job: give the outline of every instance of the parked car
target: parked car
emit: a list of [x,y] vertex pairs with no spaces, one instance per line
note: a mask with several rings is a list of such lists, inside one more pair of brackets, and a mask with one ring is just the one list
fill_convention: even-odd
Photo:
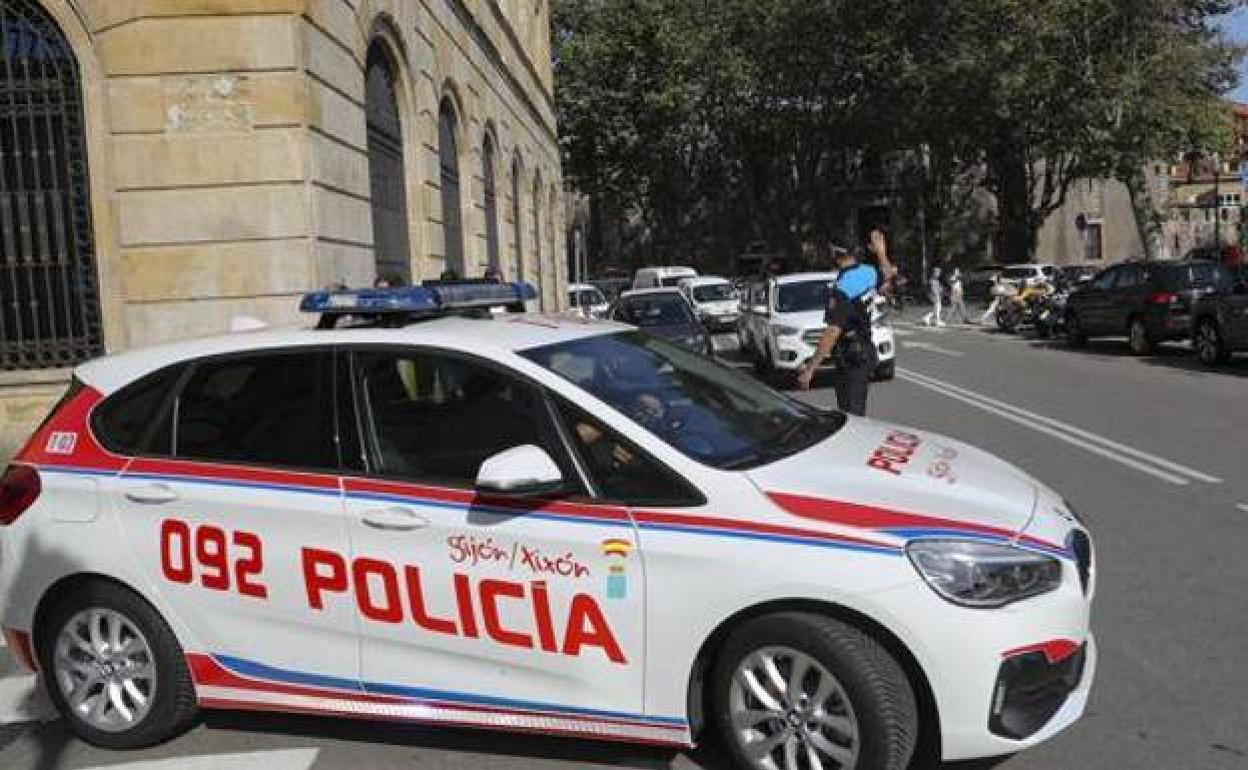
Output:
[[680,266],[665,266],[663,267],[646,267],[639,269],[635,275],[632,288],[636,290],[641,289],[660,288],[667,287],[674,288],[678,287],[681,280],[688,278],[694,278],[699,275],[693,268]]
[[1221,271],[1227,274],[1218,292],[1200,297],[1193,308],[1193,343],[1199,359],[1209,367],[1226,363],[1234,352],[1248,352],[1248,266],[1241,265],[1234,268],[1220,267]]
[[569,307],[575,313],[587,318],[598,319],[605,318],[610,308],[610,304],[601,290],[595,286],[588,284],[569,284],[568,289]]
[[1204,295],[1218,291],[1219,283],[1227,281],[1225,271],[1213,261],[1146,262],[1134,261],[1111,266],[1071,293],[1066,306],[1066,338],[1073,347],[1082,347],[1090,337],[1127,337],[1135,355],[1148,355],[1158,342],[1187,339],[1190,335],[1193,303]]
[[[985,299],[989,297],[992,286],[996,278],[1007,266],[995,263],[988,263],[973,267],[966,271],[965,290],[965,296],[969,299]],[[925,285],[925,280],[918,283]]]
[[735,289],[727,279],[716,276],[700,276],[702,277],[682,279],[679,287],[693,307],[700,321],[712,332],[731,330],[735,329],[740,313],[740,302]]
[[623,293],[611,309],[609,316],[611,320],[636,326],[649,334],[667,339],[708,356],[713,355],[713,346],[710,334],[697,318],[692,306],[678,288],[660,288],[656,289],[633,290]]
[[[754,362],[756,370],[762,374],[781,373],[792,377],[814,353],[825,326],[824,316],[829,294],[837,276],[836,272],[790,274],[754,284],[743,303],[743,314],[738,326],[741,351]],[[875,375],[877,379],[892,379],[895,371],[896,347],[893,330],[880,301],[872,306],[872,341],[876,348],[879,362]]]
[[1023,264],[1006,266],[1000,273],[1001,279],[1015,288],[1020,289],[1028,283],[1040,281],[1052,283],[1057,280],[1060,270],[1056,266],[1048,264]]

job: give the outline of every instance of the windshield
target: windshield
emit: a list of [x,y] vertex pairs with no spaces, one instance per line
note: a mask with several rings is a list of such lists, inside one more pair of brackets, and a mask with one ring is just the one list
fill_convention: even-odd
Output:
[[796,283],[783,284],[778,287],[776,306],[777,313],[791,313],[824,310],[827,306],[830,291],[835,285],[833,281],[825,280],[813,280]]
[[847,419],[839,412],[823,412],[777,393],[745,375],[705,357],[662,340],[632,331],[558,344],[525,352],[523,356],[565,379],[611,406],[690,458],[721,469],[748,469],[787,457],[826,439],[842,427]]
[[725,283],[723,284],[714,284],[697,286],[693,288],[692,293],[695,300],[699,302],[712,302],[730,300],[732,299],[732,288],[730,284]]
[[657,326],[691,325],[695,323],[690,307],[684,298],[675,294],[667,293],[656,295],[632,297],[622,300],[619,311],[620,320],[640,327]]
[[575,307],[587,307],[605,304],[606,300],[602,293],[596,289],[586,289],[572,292],[572,305]]
[[1020,268],[1016,267],[1006,269],[1001,273],[1002,279],[1016,281],[1029,279],[1036,276],[1036,270],[1032,268]]
[[661,278],[660,285],[664,287],[678,287],[681,281],[690,277],[689,275],[685,275],[674,275]]

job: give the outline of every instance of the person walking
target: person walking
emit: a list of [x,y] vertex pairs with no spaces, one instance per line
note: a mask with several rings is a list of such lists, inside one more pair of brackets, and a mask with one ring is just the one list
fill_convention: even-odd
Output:
[[[836,365],[833,382],[839,410],[853,415],[865,416],[869,392],[870,378],[878,363],[875,347],[872,341],[869,303],[879,285],[881,272],[871,265],[861,263],[858,255],[833,242],[831,251],[839,272],[825,311],[825,328],[813,356],[805,364],[799,372],[797,383],[800,389],[808,391],[816,373],[825,360],[832,358]],[[887,255],[885,235],[878,231],[872,233],[870,247],[884,272],[892,268]]]
[[949,278],[950,300],[949,312],[948,317],[951,322],[957,315],[958,323],[965,324],[971,323],[971,319],[964,302],[964,288],[960,268],[954,267]]
[[942,282],[942,270],[938,265],[932,268],[929,280],[929,299],[934,309],[925,315],[922,320],[924,325],[943,327],[945,323],[942,318],[943,287]]
[[1009,292],[1000,273],[996,273],[993,277],[993,281],[990,291],[991,301],[984,314],[980,317],[979,322],[982,325],[987,324],[994,320],[997,313],[1001,305],[1003,297]]

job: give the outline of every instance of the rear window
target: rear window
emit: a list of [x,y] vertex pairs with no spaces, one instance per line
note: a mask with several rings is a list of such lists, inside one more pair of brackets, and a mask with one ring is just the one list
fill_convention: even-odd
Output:
[[288,353],[270,353],[212,360],[199,364],[176,400],[172,455],[181,458],[315,469],[336,469],[338,464],[334,438],[333,359],[329,351],[304,351]]
[[168,409],[174,389],[185,367],[177,364],[149,375],[121,389],[94,410],[92,421],[92,429],[98,441],[107,449],[117,454],[134,455],[143,453],[150,448],[159,454],[167,454],[169,427]]

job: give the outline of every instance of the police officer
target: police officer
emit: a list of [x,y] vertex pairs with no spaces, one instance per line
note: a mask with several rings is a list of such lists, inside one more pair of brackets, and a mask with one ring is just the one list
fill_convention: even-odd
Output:
[[[808,389],[819,366],[831,356],[837,365],[833,381],[839,409],[850,414],[865,416],[870,379],[879,361],[871,337],[870,308],[868,302],[881,282],[881,274],[873,266],[861,263],[857,255],[834,242],[830,248],[839,271],[835,286],[830,294],[825,315],[826,326],[814,355],[807,362],[798,376],[798,386],[804,390]],[[891,271],[884,234],[878,230],[871,233],[870,247],[885,274]]]

